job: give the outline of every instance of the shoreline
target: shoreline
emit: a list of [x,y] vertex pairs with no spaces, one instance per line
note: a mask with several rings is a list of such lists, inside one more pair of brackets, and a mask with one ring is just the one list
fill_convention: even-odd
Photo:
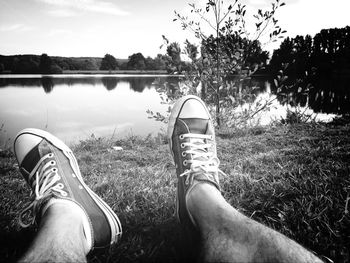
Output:
[[38,73],[13,73],[9,71],[4,71],[0,73],[0,76],[7,76],[26,75],[63,75],[67,74],[72,75],[121,75],[162,75],[177,76],[179,75],[170,74],[165,70],[63,70],[62,73],[54,73],[50,74]]
[[32,74],[23,73],[19,74],[5,73],[0,73],[0,78],[34,78],[51,77],[62,78],[67,76],[72,77],[172,77],[176,78],[185,76],[181,74],[173,75],[175,74],[170,74],[165,71],[141,70],[117,70],[113,71],[64,71],[59,74],[42,74],[38,73]]

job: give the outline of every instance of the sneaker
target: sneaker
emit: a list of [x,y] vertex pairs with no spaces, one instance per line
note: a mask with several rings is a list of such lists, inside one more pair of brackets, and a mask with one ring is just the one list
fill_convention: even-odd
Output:
[[[15,155],[19,164],[19,168],[21,173],[31,189],[31,202],[28,207],[23,210],[20,215],[19,220],[20,226],[25,227],[39,223],[41,217],[49,206],[56,202],[64,202],[71,201],[82,209],[83,225],[84,232],[89,246],[92,250],[103,250],[108,248],[120,239],[122,232],[121,224],[117,216],[108,205],[89,188],[84,182],[82,177],[75,157],[70,149],[60,140],[48,132],[36,129],[23,129],[16,137],[14,144],[14,149]],[[31,219],[29,223],[24,223],[23,219],[27,213],[31,214]]]
[[195,229],[196,225],[195,221],[189,212],[186,203],[187,197],[190,192],[197,183],[208,183],[213,185],[220,191],[218,174],[222,172],[218,169],[219,163],[216,152],[215,133],[211,118],[208,110],[203,101],[196,96],[188,95],[178,100],[173,107],[170,115],[167,134],[171,153],[174,159],[178,180],[177,189],[177,217],[181,224]]

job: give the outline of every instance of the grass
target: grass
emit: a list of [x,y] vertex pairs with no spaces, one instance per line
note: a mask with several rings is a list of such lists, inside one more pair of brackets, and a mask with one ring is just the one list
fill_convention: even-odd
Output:
[[[349,201],[350,195],[350,125],[299,124],[258,128],[232,133],[221,133],[218,139],[218,155],[221,161],[221,168],[228,176],[221,178],[224,197],[234,206],[247,216],[279,231],[320,255],[326,256],[336,262],[350,262],[350,227]],[[124,232],[122,239],[109,256],[91,259],[94,263],[104,260],[126,262],[150,261],[175,262],[187,260],[187,256],[180,227],[175,220],[175,172],[166,142],[161,138],[144,138],[132,137],[118,141],[93,137],[77,144],[72,147],[80,165],[81,171],[87,184],[95,191],[116,211],[122,222]],[[0,155],[0,258],[6,261],[13,261],[21,255],[35,234],[33,229],[19,230],[16,225],[16,216],[25,205],[29,191],[19,173],[12,153],[4,150]],[[111,146],[121,146],[124,150],[114,151]]]

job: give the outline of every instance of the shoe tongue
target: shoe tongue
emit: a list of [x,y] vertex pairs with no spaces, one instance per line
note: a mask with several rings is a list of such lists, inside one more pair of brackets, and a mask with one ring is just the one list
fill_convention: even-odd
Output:
[[182,121],[184,121],[188,127],[190,133],[199,134],[206,134],[208,126],[209,120],[207,119],[190,118],[182,119]]
[[[188,127],[190,133],[195,134],[206,134],[207,132],[208,125],[209,121],[208,119],[190,118],[186,119],[182,119],[186,124]],[[205,143],[204,139],[200,138],[190,138],[190,142],[194,144],[201,145]],[[206,158],[201,156],[194,159],[201,161],[205,161],[207,160]],[[201,152],[205,153],[206,151],[203,149],[196,149],[197,152]]]
[[41,157],[50,152],[50,148],[48,147],[48,143],[45,141],[43,141],[41,142],[31,150],[28,153],[24,158],[21,164],[21,165],[24,169],[30,173],[34,168],[38,162],[41,158]]

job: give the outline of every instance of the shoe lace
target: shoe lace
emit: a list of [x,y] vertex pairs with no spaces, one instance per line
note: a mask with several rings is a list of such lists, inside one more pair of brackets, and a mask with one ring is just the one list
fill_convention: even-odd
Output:
[[[61,183],[57,183],[61,178],[56,167],[56,161],[53,159],[54,155],[53,153],[48,153],[41,158],[32,171],[29,176],[28,181],[32,190],[30,194],[31,200],[29,205],[21,211],[19,218],[19,225],[24,228],[28,227],[36,222],[36,216],[40,209],[43,204],[51,197],[55,194],[55,192],[60,194],[63,196],[67,196],[67,192],[63,191],[64,185]],[[29,223],[24,223],[24,218],[27,213],[31,213]]]
[[216,155],[215,151],[211,150],[215,144],[213,135],[187,133],[180,135],[180,139],[190,138],[188,141],[181,144],[181,148],[185,148],[188,147],[188,149],[183,151],[183,158],[187,154],[191,154],[192,158],[184,161],[184,165],[190,164],[190,169],[185,170],[180,176],[181,177],[186,176],[185,184],[192,184],[193,180],[199,175],[204,175],[208,181],[214,182],[219,188],[218,173],[225,175],[218,167],[219,167],[220,162]]

